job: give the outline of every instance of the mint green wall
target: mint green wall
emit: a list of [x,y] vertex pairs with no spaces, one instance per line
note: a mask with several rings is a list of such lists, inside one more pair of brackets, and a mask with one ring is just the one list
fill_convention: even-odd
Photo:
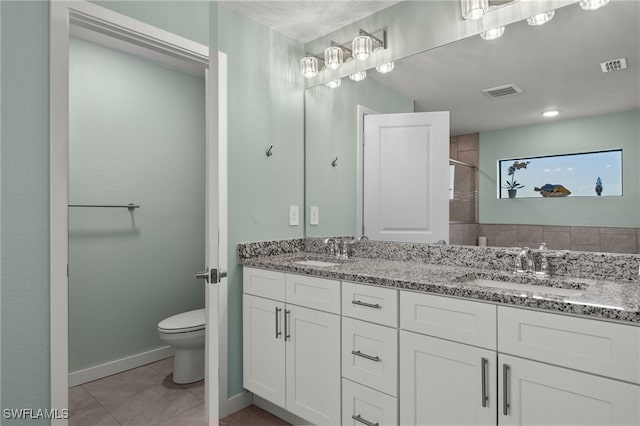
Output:
[[[303,225],[288,226],[288,205],[298,205],[302,215],[303,203],[303,149],[304,145],[303,122],[303,79],[299,76],[297,63],[303,52],[301,44],[267,28],[228,8],[219,6],[219,49],[228,54],[228,195],[229,303],[228,390],[230,396],[242,392],[242,269],[237,263],[237,243],[243,241],[295,238],[303,237]],[[264,151],[273,144],[273,156],[267,157]]]
[[[305,155],[306,160],[305,169],[306,190],[305,195],[305,220],[307,236],[348,235],[358,235],[355,216],[357,197],[356,191],[357,145],[357,106],[360,105],[381,113],[414,112],[413,100],[403,97],[370,78],[357,83],[345,77],[340,87],[333,89],[323,85],[305,90],[305,138],[306,142]],[[309,206],[318,206],[320,220],[317,226],[309,225]],[[331,162],[338,156],[337,167],[332,167]]]
[[[2,97],[1,160],[2,235],[1,248],[2,261],[1,278],[1,350],[2,408],[49,407],[49,224],[49,157],[48,60],[49,8],[47,2],[17,2],[1,1],[1,10],[1,93]],[[24,423],[1,420],[3,424]]]
[[[3,208],[1,220],[2,235],[1,248],[1,340],[2,408],[46,408],[50,405],[49,326],[49,45],[49,1],[0,1],[0,3],[1,13],[1,105],[2,120],[1,138],[0,195]],[[206,34],[210,23],[192,19],[201,14],[209,16],[208,7],[197,1],[184,1],[179,7],[192,10],[189,19],[175,15],[157,4],[146,2],[136,3],[137,19],[147,21],[146,16],[165,15],[165,22],[172,22],[171,31],[182,35],[191,34],[197,26],[199,34]],[[122,2],[107,2],[106,7],[125,7]],[[2,424],[27,424],[3,419]]]
[[[640,227],[640,181],[638,167],[640,163],[640,109],[607,115],[480,133],[479,165],[479,223],[603,226]],[[529,198],[512,200],[508,199],[497,199],[497,160],[504,159],[593,151],[623,148],[623,197],[571,197],[556,199]]]
[[125,204],[131,202],[142,205],[132,215],[125,209],[91,208],[71,208],[69,220],[69,368],[72,372],[164,346],[156,330],[157,323],[170,315],[204,307],[204,286],[192,274],[204,266],[205,80],[161,65],[78,39],[70,39],[70,94],[69,152],[70,204]]

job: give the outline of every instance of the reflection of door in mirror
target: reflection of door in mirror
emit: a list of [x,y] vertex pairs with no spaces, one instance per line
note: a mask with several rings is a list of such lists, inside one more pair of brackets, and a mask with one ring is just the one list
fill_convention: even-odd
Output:
[[376,114],[366,115],[364,121],[363,188],[363,218],[365,235],[374,240],[423,242],[449,241],[449,166],[448,162],[449,148],[449,112],[432,112],[427,113],[391,114]]

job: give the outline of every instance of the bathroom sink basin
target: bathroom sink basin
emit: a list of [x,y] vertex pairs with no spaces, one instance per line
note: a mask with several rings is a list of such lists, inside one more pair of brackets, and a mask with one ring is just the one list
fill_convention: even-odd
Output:
[[487,287],[510,290],[561,296],[578,296],[582,295],[583,291],[579,289],[565,288],[561,288],[542,285],[527,284],[505,281],[498,281],[494,280],[477,278],[466,282],[466,284],[469,284],[482,287]]
[[314,260],[304,260],[300,261],[297,261],[293,263],[302,265],[306,266],[323,267],[331,267],[339,265],[339,263],[328,262],[324,261]]

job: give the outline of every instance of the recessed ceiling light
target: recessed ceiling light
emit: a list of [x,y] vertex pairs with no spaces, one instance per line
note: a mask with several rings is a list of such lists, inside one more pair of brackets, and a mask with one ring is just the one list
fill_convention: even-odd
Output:
[[547,118],[555,117],[555,116],[559,115],[559,111],[555,110],[551,110],[549,111],[544,111],[542,115]]

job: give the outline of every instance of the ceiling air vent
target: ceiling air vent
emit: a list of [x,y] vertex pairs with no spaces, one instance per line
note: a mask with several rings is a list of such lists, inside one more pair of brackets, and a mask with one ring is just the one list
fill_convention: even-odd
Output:
[[627,65],[626,58],[618,58],[620,59],[616,59],[604,62],[600,64],[602,72],[605,73],[612,71],[617,71],[622,70],[627,68]]
[[495,98],[513,95],[523,92],[517,85],[513,84],[504,85],[486,89],[481,91],[490,97]]

